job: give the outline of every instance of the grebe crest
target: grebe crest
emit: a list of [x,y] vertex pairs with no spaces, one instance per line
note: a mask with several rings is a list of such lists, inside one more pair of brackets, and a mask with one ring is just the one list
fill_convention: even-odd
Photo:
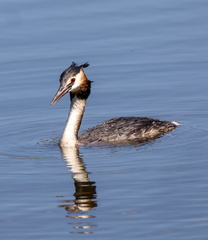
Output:
[[78,137],[78,133],[82,120],[86,105],[86,101],[90,94],[91,86],[91,82],[85,74],[83,69],[90,65],[86,63],[78,66],[76,63],[72,62],[71,66],[66,69],[60,76],[60,86],[51,103],[53,105],[62,97],[67,93],[70,93],[71,103],[68,119],[59,143],[60,146],[77,146],[92,143],[108,143],[119,144],[133,142],[143,142],[149,139],[153,139],[176,128],[180,124],[173,121],[163,121],[147,117],[124,117],[114,118],[104,122],[88,130]]

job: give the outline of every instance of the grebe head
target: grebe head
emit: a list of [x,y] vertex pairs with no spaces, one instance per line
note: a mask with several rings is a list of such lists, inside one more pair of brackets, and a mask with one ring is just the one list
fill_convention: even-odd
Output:
[[77,95],[81,94],[81,95],[85,96],[85,99],[89,96],[90,92],[90,85],[91,81],[88,80],[83,70],[83,68],[85,68],[89,66],[89,64],[87,63],[85,63],[79,66],[76,63],[72,62],[71,66],[66,69],[60,76],[59,82],[60,80],[60,86],[51,103],[51,105],[53,105],[61,98],[67,93],[70,92],[71,94],[75,94]]

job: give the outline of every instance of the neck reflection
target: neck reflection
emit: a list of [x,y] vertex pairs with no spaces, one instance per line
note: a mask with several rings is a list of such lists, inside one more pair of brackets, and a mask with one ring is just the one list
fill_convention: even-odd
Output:
[[[73,174],[72,176],[74,181],[75,191],[73,200],[64,200],[62,205],[59,205],[59,207],[64,207],[67,212],[67,217],[74,219],[86,219],[95,217],[87,212],[97,206],[96,197],[96,187],[94,181],[90,181],[89,177],[89,173],[87,172],[86,167],[82,159],[79,154],[79,149],[75,147],[61,147],[62,154],[65,160],[67,165],[70,169]],[[80,221],[79,226],[73,226],[80,231],[84,228],[84,232],[78,232],[88,234],[93,232],[85,231],[94,226],[88,222],[87,224]]]

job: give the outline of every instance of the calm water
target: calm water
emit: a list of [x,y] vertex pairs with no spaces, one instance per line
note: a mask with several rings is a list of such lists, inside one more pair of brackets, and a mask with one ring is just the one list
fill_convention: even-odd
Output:
[[[208,30],[208,4],[206,0],[192,1],[167,1],[163,0],[137,1],[132,0],[116,1],[50,1],[2,0],[0,4],[1,53],[0,58],[1,113],[0,118],[1,143],[0,148],[1,179],[0,196],[1,215],[0,234],[1,239],[21,240],[26,239],[129,239],[161,240],[180,239],[196,240],[208,239],[208,152],[207,148],[208,134],[207,108],[208,96]],[[118,147],[81,147],[78,151],[67,149],[61,152],[57,145],[57,140],[63,129],[68,112],[69,99],[66,95],[58,104],[51,108],[50,103],[58,87],[58,79],[61,72],[70,65],[72,60],[81,64],[89,60],[91,67],[86,70],[87,77],[94,81],[81,131],[100,122],[116,116],[147,116],[176,121],[183,123],[176,130],[148,144]]]

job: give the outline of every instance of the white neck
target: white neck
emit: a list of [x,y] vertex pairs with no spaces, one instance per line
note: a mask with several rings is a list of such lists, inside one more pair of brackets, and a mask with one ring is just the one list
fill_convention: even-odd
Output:
[[75,95],[72,100],[69,114],[67,122],[59,143],[60,146],[75,146],[80,145],[79,141],[78,140],[78,132],[80,127],[84,112],[86,104],[86,99],[80,99]]

